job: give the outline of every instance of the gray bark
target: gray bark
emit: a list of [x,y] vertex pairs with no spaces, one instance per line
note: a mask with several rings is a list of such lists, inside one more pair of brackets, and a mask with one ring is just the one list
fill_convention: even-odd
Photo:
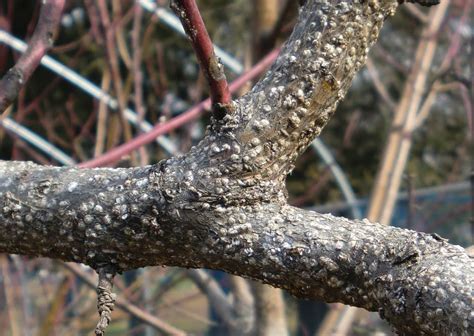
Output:
[[27,162],[0,162],[0,252],[47,257],[85,263],[97,269],[108,265],[119,271],[154,265],[219,269],[282,288],[299,297],[345,303],[378,312],[402,334],[461,335],[474,334],[472,303],[474,263],[461,247],[451,245],[437,236],[320,214],[291,207],[286,202],[285,179],[298,156],[319,133],[346,92],[354,75],[365,61],[369,47],[375,42],[383,22],[397,7],[398,1],[314,1],[307,0],[291,37],[268,74],[248,94],[236,101],[234,112],[210,125],[206,137],[185,155],[169,159],[152,166],[124,169],[87,169],[46,167]]

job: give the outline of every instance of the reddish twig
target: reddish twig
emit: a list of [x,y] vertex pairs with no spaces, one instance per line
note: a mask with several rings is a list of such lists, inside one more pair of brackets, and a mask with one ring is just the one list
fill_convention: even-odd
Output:
[[20,58],[14,67],[9,70],[0,82],[0,114],[4,111],[17,96],[19,91],[29,78],[39,64],[41,59],[52,46],[54,33],[59,23],[65,2],[65,0],[43,0],[40,14],[36,28],[25,53]]
[[[165,123],[157,124],[152,130],[147,133],[141,134],[130,141],[109,151],[103,155],[89,161],[79,164],[79,167],[86,168],[98,167],[108,165],[118,161],[120,158],[141,146],[149,143],[155,140],[159,136],[171,131],[181,126],[186,123],[196,119],[204,109],[209,109],[211,102],[208,98],[188,110],[184,113],[172,119]],[[253,79],[270,65],[276,58],[280,49],[276,49],[271,52],[251,69],[247,72],[240,76],[230,84],[229,88],[230,92],[235,92],[248,81]]]
[[226,109],[230,107],[231,95],[224,72],[223,66],[215,55],[213,45],[206,28],[195,0],[173,0],[170,5],[173,10],[180,19],[185,30],[190,39],[198,60],[210,86],[210,94],[215,116],[221,118],[224,116]]

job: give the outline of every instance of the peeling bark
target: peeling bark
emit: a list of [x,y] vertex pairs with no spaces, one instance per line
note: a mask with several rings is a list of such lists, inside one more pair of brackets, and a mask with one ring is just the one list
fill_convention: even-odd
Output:
[[450,245],[438,236],[321,214],[292,207],[286,203],[285,179],[298,156],[321,130],[348,89],[352,78],[365,61],[369,47],[375,42],[384,19],[395,11],[398,1],[308,1],[301,12],[298,24],[273,67],[251,92],[233,103],[235,108],[222,119],[213,121],[204,139],[186,155],[172,158],[153,166],[125,169],[90,169],[46,167],[26,162],[0,162],[0,252],[55,258],[85,263],[97,269],[109,267],[119,271],[154,265],[219,269],[288,290],[294,296],[348,304],[379,312],[402,334],[459,335],[473,334],[472,297],[474,278],[474,263],[461,247]]

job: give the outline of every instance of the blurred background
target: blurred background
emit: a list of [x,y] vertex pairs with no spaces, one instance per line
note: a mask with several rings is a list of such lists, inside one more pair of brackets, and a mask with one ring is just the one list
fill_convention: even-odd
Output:
[[[289,200],[293,205],[352,218],[368,218],[382,223],[425,232],[435,232],[455,243],[467,247],[472,245],[473,192],[469,179],[474,163],[472,85],[472,0],[446,0],[431,9],[408,4],[401,7],[395,16],[386,22],[378,42],[371,50],[366,67],[360,71],[347,96],[322,134],[300,158],[292,175],[288,178]],[[55,45],[14,103],[0,118],[0,160],[30,160],[41,164],[72,165],[100,157],[121,144],[136,141],[136,137],[158,125],[164,125],[208,97],[207,84],[179,22],[168,8],[168,1],[69,0],[67,4]],[[251,330],[260,335],[392,335],[390,328],[375,315],[341,305],[298,300],[281,291],[217,271],[155,267],[128,272],[116,278],[116,290],[120,298],[107,335],[242,335]],[[97,321],[95,283],[95,274],[85,266],[49,260],[0,255],[0,335],[90,335]],[[290,34],[298,13],[298,0],[199,0],[198,4],[230,83],[281,45]],[[35,28],[41,1],[1,0],[0,5],[0,76],[4,75],[19,57]],[[183,118],[178,127],[124,155],[120,162],[111,161],[106,164],[124,167],[151,164],[175,154],[185,152],[202,137],[209,118],[206,110],[196,118]],[[253,85],[251,79],[247,85],[234,93],[235,98],[243,94]]]

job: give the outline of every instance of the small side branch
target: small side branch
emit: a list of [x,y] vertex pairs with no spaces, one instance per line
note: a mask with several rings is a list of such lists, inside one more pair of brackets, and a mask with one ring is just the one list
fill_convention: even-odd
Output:
[[185,30],[190,39],[198,60],[207,79],[210,87],[210,92],[213,109],[215,116],[220,119],[225,115],[226,110],[230,107],[231,97],[224,71],[223,66],[215,55],[213,45],[206,28],[195,0],[172,0],[170,5],[172,9],[180,19]]
[[16,97],[23,86],[39,64],[41,59],[52,46],[54,33],[59,23],[64,6],[66,0],[43,0],[41,10],[38,22],[31,40],[25,53],[21,56],[16,65],[7,72],[0,82],[0,114],[7,108]]
[[99,321],[96,327],[95,332],[96,336],[103,336],[105,333],[105,331],[111,320],[111,314],[114,308],[116,294],[112,293],[113,283],[113,279],[116,275],[116,271],[113,267],[109,266],[104,267],[99,269],[98,272],[99,277],[98,281],[97,290],[98,297],[97,308],[100,316]]
[[[123,297],[117,297],[115,304],[115,306],[122,310],[126,314],[132,316],[137,319],[142,323],[155,329],[160,334],[179,336],[186,336],[185,332],[170,325],[151,314],[138,307]],[[62,265],[74,274],[90,288],[96,288],[95,280],[84,270],[76,263],[65,263]]]

